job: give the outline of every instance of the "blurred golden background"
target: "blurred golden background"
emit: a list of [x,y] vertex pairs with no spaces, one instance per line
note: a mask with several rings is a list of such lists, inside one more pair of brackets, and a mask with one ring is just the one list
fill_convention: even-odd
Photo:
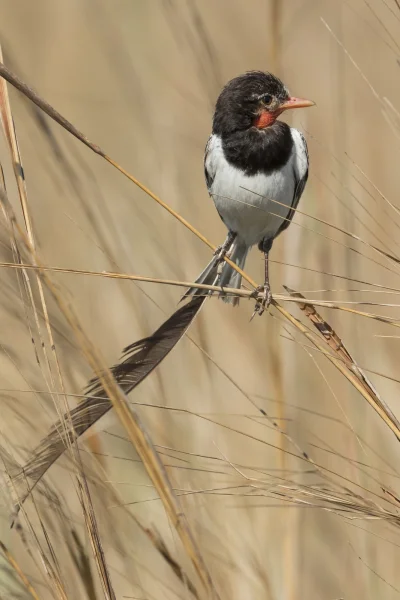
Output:
[[[312,298],[398,320],[399,264],[372,247],[399,257],[400,9],[397,0],[90,0],[1,0],[0,38],[6,64],[83,132],[217,245],[226,234],[204,184],[203,151],[210,131],[214,103],[222,86],[232,77],[250,69],[270,70],[281,77],[293,95],[312,98],[318,106],[284,117],[307,136],[310,156],[310,177],[292,225],[273,245],[271,282],[273,293],[284,293],[284,284]],[[244,300],[236,310],[213,298],[208,301],[188,334],[157,369],[131,395],[158,449],[222,599],[320,600],[397,598],[400,591],[399,555],[398,440],[365,400],[314,346],[272,308],[263,318],[249,321],[254,305]],[[44,265],[98,272],[105,270],[192,282],[210,258],[210,250],[151,199],[47,117],[9,85],[11,104],[23,163],[37,247]],[[112,411],[82,443],[102,544],[117,598],[168,599],[193,597],[135,522],[157,530],[171,553],[201,590],[189,561],[136,454]],[[22,531],[10,528],[10,498],[4,474],[1,537],[42,599],[64,597],[52,584],[37,552],[38,544],[57,567],[68,598],[103,598],[102,591],[66,457],[53,466],[21,515]],[[46,379],[47,367],[30,307],[23,302],[15,270],[1,269],[1,447],[22,464],[57,417]],[[152,333],[176,308],[181,288],[79,275],[52,273],[109,366],[115,363],[126,345]],[[398,411],[399,335],[396,326],[350,312],[325,308],[319,309],[396,415]],[[92,373],[52,298],[47,298],[65,385],[71,394],[80,394]],[[0,598],[30,598],[30,593],[4,558],[0,579]],[[10,200],[23,223],[9,152],[2,137],[0,151]],[[94,586],[86,584],[70,553],[72,528],[80,540]],[[259,283],[263,276],[262,255],[254,248],[245,269]],[[2,221],[1,261],[13,262],[7,228]],[[283,305],[309,328],[313,327],[295,303]],[[266,410],[287,436],[260,415],[256,407]],[[41,522],[50,538],[54,556],[46,545]],[[305,451],[316,465],[298,458]],[[343,504],[332,501],[339,489]],[[366,510],[354,509],[357,497]]]

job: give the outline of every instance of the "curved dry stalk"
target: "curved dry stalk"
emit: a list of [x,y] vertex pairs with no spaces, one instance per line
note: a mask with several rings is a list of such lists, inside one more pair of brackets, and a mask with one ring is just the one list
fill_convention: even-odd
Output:
[[[0,114],[3,130],[8,144],[13,166],[28,241],[33,250],[37,247],[30,215],[26,182],[13,119],[6,81],[2,79],[0,83]],[[75,463],[78,468],[77,477],[77,489],[95,560],[105,595],[109,600],[115,600],[115,595],[105,559],[89,490],[82,467],[77,447],[73,448]],[[69,419],[67,398],[59,360],[44,293],[44,287],[39,273],[35,270],[34,274],[36,281],[50,348],[54,358],[60,389],[64,393],[62,397],[64,401],[64,415],[58,404],[59,396],[52,396],[55,407],[60,418],[59,427],[65,434],[68,430],[64,422]],[[51,364],[41,330],[38,313],[26,269],[22,269],[25,285],[33,311],[35,322],[49,377],[49,382],[39,359],[39,351],[35,349],[38,362],[48,387],[51,392],[56,388]],[[6,199],[6,189],[0,190],[3,197],[2,207],[7,220],[11,223],[14,217],[11,205]],[[12,242],[16,249],[18,258],[20,258],[14,227],[10,226],[10,233]],[[0,45],[0,58],[2,61],[2,54]],[[35,345],[34,336],[31,337]],[[34,255],[32,261],[35,265]]]
[[[312,304],[307,301],[300,305],[300,308],[322,336],[333,351],[340,357],[343,366],[347,368],[352,376],[355,375],[365,393],[364,396],[369,403],[395,434],[398,440],[400,437],[400,423],[387,405],[383,402],[378,393],[363,371],[357,364],[345,346],[341,339],[327,322],[320,315]],[[303,300],[306,300],[302,294],[286,286],[283,287],[293,296]]]
[[[21,156],[17,139],[6,82],[2,79],[0,82],[0,119],[11,157],[13,168],[18,190],[23,217],[28,238],[31,245],[35,249],[36,243],[29,208],[27,190]],[[53,375],[49,358],[42,334],[38,313],[34,299],[31,285],[25,269],[22,270],[25,285],[33,311],[34,319],[50,380],[49,383],[45,374],[42,369],[43,375],[49,389],[54,389],[54,384]],[[54,356],[60,387],[64,392],[64,386],[62,378],[61,370],[55,345],[42,283],[38,274],[35,273],[37,285],[45,323],[49,341],[49,345]],[[39,349],[36,349],[36,354],[41,367],[41,362],[39,359]],[[3,60],[1,45],[0,47],[0,60]],[[16,241],[14,237],[13,242],[18,252]],[[64,407],[67,408],[66,397]],[[35,344],[34,337],[32,336],[33,343]],[[4,194],[6,193],[4,184]],[[10,234],[13,235],[12,229]]]
[[112,165],[130,180],[183,224],[212,249],[217,248],[210,242],[187,221],[178,213],[137,179],[104,152],[100,146],[92,142],[39,95],[1,62],[0,63],[0,75],[20,91],[59,124],[93,151]]

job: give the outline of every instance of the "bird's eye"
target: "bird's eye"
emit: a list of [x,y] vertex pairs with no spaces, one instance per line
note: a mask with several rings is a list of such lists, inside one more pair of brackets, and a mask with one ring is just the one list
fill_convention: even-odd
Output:
[[262,98],[262,102],[266,105],[268,106],[272,102],[273,98],[272,95],[268,94],[265,94]]

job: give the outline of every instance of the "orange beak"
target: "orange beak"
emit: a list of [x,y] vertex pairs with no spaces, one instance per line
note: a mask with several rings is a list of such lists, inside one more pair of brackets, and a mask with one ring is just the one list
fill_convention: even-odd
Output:
[[286,101],[279,106],[279,110],[281,111],[289,109],[300,108],[310,107],[315,105],[315,102],[305,99],[295,97],[291,97]]
[[282,112],[288,109],[310,107],[315,105],[315,102],[305,99],[294,97],[290,97],[289,99],[281,104],[273,111],[268,111],[268,109],[263,109],[261,110],[252,125],[259,129],[263,129],[273,124]]

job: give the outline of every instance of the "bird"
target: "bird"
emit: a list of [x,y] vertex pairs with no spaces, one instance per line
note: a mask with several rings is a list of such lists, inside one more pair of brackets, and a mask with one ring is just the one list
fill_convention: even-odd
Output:
[[[223,88],[216,102],[212,125],[212,131],[205,148],[204,165],[205,178],[208,191],[228,232],[225,242],[217,248],[212,259],[196,280],[195,284],[219,285],[223,290],[220,294],[225,302],[237,305],[240,298],[229,293],[229,288],[240,289],[243,276],[224,260],[227,256],[242,271],[249,251],[256,244],[265,257],[265,272],[264,285],[255,289],[256,305],[254,313],[262,314],[272,301],[269,273],[269,255],[274,239],[289,226],[305,187],[308,178],[309,158],[306,140],[300,131],[277,119],[286,110],[314,106],[314,101],[291,96],[287,88],[279,78],[268,72],[260,71],[249,71],[230,80]],[[204,288],[197,288],[194,284],[183,296],[204,295]]]

